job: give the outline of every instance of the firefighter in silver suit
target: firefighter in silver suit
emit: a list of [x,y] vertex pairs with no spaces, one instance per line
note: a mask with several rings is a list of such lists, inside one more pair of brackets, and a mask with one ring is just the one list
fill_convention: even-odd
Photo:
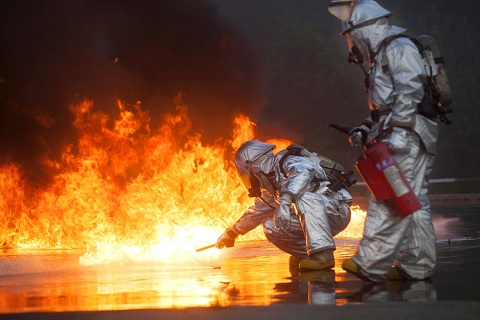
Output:
[[376,282],[401,279],[419,280],[428,278],[433,274],[436,262],[435,238],[428,194],[428,177],[432,169],[437,139],[437,122],[418,113],[418,106],[424,96],[423,84],[427,75],[422,57],[414,43],[406,37],[398,37],[382,48],[382,41],[391,36],[403,33],[407,30],[388,24],[388,18],[392,14],[373,0],[342,1],[334,0],[329,3],[329,11],[342,21],[341,35],[346,35],[350,53],[350,62],[360,63],[365,60],[368,66],[367,79],[366,78],[370,115],[363,125],[352,130],[349,141],[355,146],[382,141],[387,143],[406,178],[421,204],[421,209],[404,218],[392,214],[392,209],[383,202],[377,201],[371,196],[364,228],[364,232],[356,254],[350,259],[345,260],[342,267],[347,271],[365,280]]
[[352,198],[346,190],[341,189],[333,193],[328,188],[329,183],[325,172],[321,166],[308,158],[303,156],[285,155],[287,150],[283,150],[274,155],[275,145],[265,143],[255,140],[250,140],[241,145],[234,156],[234,160],[239,178],[248,191],[250,197],[255,197],[254,205],[250,207],[232,227],[226,229],[224,233],[219,237],[216,244],[216,248],[232,247],[238,235],[243,235],[262,224],[266,238],[281,250],[291,255],[290,260],[291,265],[296,264],[300,269],[313,270],[327,269],[334,266],[334,257],[333,252],[336,248],[333,237],[344,229],[350,221],[351,214],[350,207]]

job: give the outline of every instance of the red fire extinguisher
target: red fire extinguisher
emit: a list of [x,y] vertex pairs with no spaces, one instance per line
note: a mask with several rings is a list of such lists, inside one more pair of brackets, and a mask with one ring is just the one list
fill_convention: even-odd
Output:
[[422,207],[417,197],[414,193],[387,145],[382,142],[377,142],[366,149],[364,153],[365,159],[356,163],[356,167],[369,189],[377,201],[386,201],[392,209],[394,214],[405,217]]

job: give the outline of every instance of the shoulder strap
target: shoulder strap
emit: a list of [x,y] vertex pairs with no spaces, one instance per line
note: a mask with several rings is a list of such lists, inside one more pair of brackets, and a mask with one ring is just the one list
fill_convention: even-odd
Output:
[[[436,93],[431,76],[427,76],[423,84],[425,92],[424,96],[421,101],[418,105],[418,113],[430,119],[435,118],[439,116],[439,110],[435,106],[437,105],[433,102],[434,96]],[[419,40],[411,36],[404,34],[398,34],[388,37],[383,40],[378,49],[375,53],[375,64],[377,62],[376,57],[378,54],[382,54],[381,64],[383,73],[390,73],[388,63],[386,57],[386,50],[384,50],[393,40],[402,37],[407,38],[415,44],[421,56],[423,57],[424,51],[425,48]]]
[[289,145],[291,146],[287,147],[287,151],[282,157],[279,161],[279,165],[281,173],[285,176],[286,176],[286,173],[283,167],[283,165],[287,157],[292,155],[296,155],[296,156],[300,155],[301,151],[300,149],[294,147],[294,145]]
[[[377,55],[381,53],[385,55],[386,53],[385,48],[394,40],[400,38],[407,38],[414,43],[417,47],[420,53],[423,51],[423,46],[418,39],[415,38],[406,34],[397,34],[386,38],[381,42],[378,48],[374,54],[372,61],[376,61],[376,59]],[[382,59],[382,68],[383,72],[387,72],[388,70],[388,66],[386,62],[386,59]]]
[[[410,38],[411,37],[405,34],[397,34],[388,37],[383,40],[382,41],[379,46],[375,52],[374,51],[369,49],[371,57],[370,61],[371,61],[369,68],[370,68],[370,72],[368,73],[364,72],[365,74],[364,85],[365,83],[365,92],[366,90],[367,94],[371,84],[370,83],[370,79],[371,71],[375,66],[377,62],[377,56],[381,53],[385,54],[385,50],[384,49],[394,40],[401,37],[406,37]],[[385,74],[388,70],[388,66],[386,62],[385,63],[386,59],[382,59],[382,69]]]
[[[356,183],[356,181],[353,177],[353,170],[346,174],[344,171],[344,167],[338,163],[327,158],[319,155],[315,153],[316,160],[313,160],[320,165],[325,172],[330,183],[329,188],[335,192],[342,188],[347,188]],[[302,154],[302,150],[308,150],[299,145],[293,144],[287,147],[287,151],[282,157],[279,161],[280,171],[286,177],[286,173],[283,167],[285,160],[290,156],[306,156]],[[309,155],[305,157],[310,158]],[[318,183],[317,187],[320,185]]]
[[380,44],[378,48],[374,53],[374,57],[375,57],[386,47],[394,40],[398,38],[407,38],[413,42],[419,49],[419,50],[423,48],[422,44],[415,38],[406,34],[398,34],[387,37]]
[[[286,159],[290,156],[302,156],[301,151],[302,153],[302,148],[297,145],[293,144],[287,147],[287,151],[282,157],[279,161],[279,164],[280,170],[283,176],[286,177],[286,173],[283,167],[283,165]],[[316,191],[320,185],[320,180],[313,179],[314,186],[312,192]]]

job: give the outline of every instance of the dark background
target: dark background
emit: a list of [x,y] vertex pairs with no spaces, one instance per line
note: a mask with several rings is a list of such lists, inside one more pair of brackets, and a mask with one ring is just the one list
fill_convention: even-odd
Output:
[[[349,145],[345,136],[328,127],[328,123],[358,124],[368,113],[362,73],[359,67],[347,63],[347,46],[344,38],[339,35],[340,22],[327,12],[328,0],[145,0],[138,1],[116,0],[2,0],[0,7],[0,161],[22,163],[25,177],[38,186],[48,184],[50,172],[42,166],[40,159],[44,154],[53,159],[59,157],[62,145],[76,142],[69,105],[85,98],[95,101],[95,109],[108,113],[116,110],[116,98],[124,101],[127,106],[142,100],[142,109],[150,113],[153,128],[163,113],[175,111],[175,99],[181,92],[182,102],[187,105],[196,132],[201,132],[206,144],[231,135],[232,120],[237,111],[245,114],[257,122],[257,138],[289,138],[352,168],[360,152]],[[438,40],[447,66],[447,72],[454,95],[454,112],[449,116],[454,123],[448,126],[441,125],[437,158],[432,178],[480,178],[478,141],[480,137],[479,83],[480,59],[479,13],[474,0],[462,0],[460,4],[447,0],[384,0],[378,2],[394,13],[390,23],[406,28],[411,35],[430,34]],[[444,192],[479,192],[477,183],[433,185],[434,190]]]

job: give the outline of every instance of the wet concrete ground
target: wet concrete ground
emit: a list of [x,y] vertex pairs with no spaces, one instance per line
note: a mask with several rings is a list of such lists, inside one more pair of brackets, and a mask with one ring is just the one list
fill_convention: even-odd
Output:
[[[343,271],[340,266],[344,259],[354,254],[358,240],[337,239],[336,266],[330,271],[301,272],[288,266],[288,255],[281,252],[265,241],[237,243],[234,248],[223,250],[219,265],[206,264],[202,265],[163,266],[156,264],[140,264],[116,266],[83,267],[78,264],[79,253],[38,252],[31,255],[4,255],[0,257],[0,319],[89,319],[94,316],[98,319],[138,319],[157,318],[162,315],[171,318],[189,318],[194,314],[197,319],[213,319],[268,318],[277,315],[285,319],[291,318],[292,313],[309,318],[318,306],[323,314],[351,316],[368,319],[373,319],[371,314],[377,314],[376,318],[394,313],[399,308],[408,319],[430,319],[435,314],[437,319],[445,319],[455,315],[454,319],[480,319],[480,211],[474,208],[435,210],[438,260],[436,273],[430,281],[409,282],[405,281],[374,285],[366,283]],[[138,310],[126,312],[97,312],[107,310]],[[229,314],[217,313],[212,314],[213,310],[230,310]]]

